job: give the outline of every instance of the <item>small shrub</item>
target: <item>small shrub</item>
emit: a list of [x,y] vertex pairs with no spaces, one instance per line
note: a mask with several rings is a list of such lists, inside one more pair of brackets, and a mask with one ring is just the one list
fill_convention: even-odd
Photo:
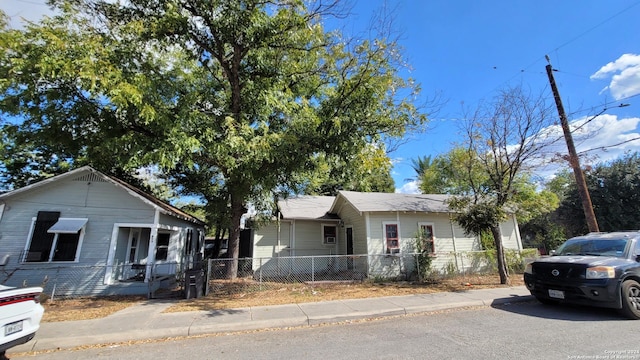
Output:
[[418,233],[415,238],[416,242],[417,251],[416,256],[418,279],[423,282],[429,280],[432,275],[432,269],[431,269],[433,257],[431,253],[432,249],[432,239],[430,239],[422,233]]

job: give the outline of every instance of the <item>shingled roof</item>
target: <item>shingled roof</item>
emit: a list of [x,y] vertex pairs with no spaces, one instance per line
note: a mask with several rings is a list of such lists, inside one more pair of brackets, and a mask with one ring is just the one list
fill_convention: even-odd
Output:
[[328,213],[335,199],[333,196],[299,196],[278,201],[278,206],[283,218],[290,219],[338,219],[338,217]]
[[337,215],[340,198],[350,204],[359,212],[387,212],[391,211],[444,213],[451,212],[446,203],[449,195],[431,194],[370,193],[360,192],[340,191],[338,197],[328,196],[300,196],[278,201],[278,204],[282,217],[288,219],[338,219]]
[[[369,193],[346,191],[340,191],[339,194],[359,212],[382,212],[386,211],[417,212],[446,213],[451,211],[445,201],[451,197],[449,195],[435,194],[412,194],[390,193]],[[333,207],[337,205],[335,201],[330,211],[334,210]]]

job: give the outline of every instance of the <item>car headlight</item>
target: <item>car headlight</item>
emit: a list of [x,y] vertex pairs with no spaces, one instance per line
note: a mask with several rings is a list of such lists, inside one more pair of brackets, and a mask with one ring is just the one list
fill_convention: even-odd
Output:
[[532,263],[527,263],[525,266],[525,268],[524,273],[531,274],[533,274],[532,265]]
[[586,274],[586,279],[600,279],[615,278],[615,268],[608,266],[597,266],[588,268],[587,267]]

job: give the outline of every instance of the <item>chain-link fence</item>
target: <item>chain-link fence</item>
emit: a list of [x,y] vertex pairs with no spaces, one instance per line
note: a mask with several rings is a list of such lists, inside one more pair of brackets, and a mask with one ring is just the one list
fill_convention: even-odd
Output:
[[[31,264],[21,263],[14,267],[0,266],[0,283],[11,286],[42,286],[46,295],[51,299],[97,296],[124,295],[145,295],[150,298],[186,296],[194,297],[211,292],[226,294],[257,291],[282,287],[282,283],[303,283],[311,286],[325,282],[400,281],[414,281],[435,280],[462,275],[483,274],[496,274],[495,251],[432,253],[425,264],[420,254],[307,256],[233,259],[212,259],[188,266],[176,263],[167,263],[150,265],[130,264],[121,264],[109,266],[82,266],[50,264]],[[525,262],[537,256],[535,249],[520,251],[506,250],[507,265],[511,273],[523,272]],[[229,281],[231,270],[236,268],[236,276]]]
[[49,264],[42,265],[32,264],[22,264],[12,267],[0,266],[0,284],[17,287],[38,286],[44,288],[43,292],[49,300],[85,297],[125,295],[142,295],[151,298],[160,296],[184,286],[184,272],[180,263],[165,263],[163,264],[145,265],[125,264],[106,266],[57,265]]
[[[319,283],[333,282],[390,281],[419,281],[444,279],[449,277],[490,274],[497,274],[497,269],[494,251],[478,251],[474,252],[457,252],[429,254],[428,268],[419,268],[425,262],[419,260],[421,254],[365,255],[302,256],[290,257],[227,259],[210,259],[207,265],[207,292],[213,292],[219,295],[251,292],[281,288],[283,283],[302,283],[312,286]],[[521,251],[506,250],[507,267],[510,273],[522,273],[526,262],[537,257],[537,250],[529,249]],[[237,275],[233,280],[229,280],[229,271],[237,265]]]

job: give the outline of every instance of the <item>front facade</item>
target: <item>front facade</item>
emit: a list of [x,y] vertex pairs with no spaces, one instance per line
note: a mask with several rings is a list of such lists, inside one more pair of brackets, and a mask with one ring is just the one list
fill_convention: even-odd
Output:
[[10,285],[30,284],[54,286],[57,293],[72,293],[76,295],[143,294],[148,292],[150,283],[162,278],[174,277],[179,270],[189,267],[203,251],[204,223],[170,205],[164,203],[117,179],[105,175],[89,167],[83,167],[20,189],[0,195],[0,260],[0,281]]
[[[462,272],[473,265],[455,254],[482,250],[478,237],[465,234],[462,228],[452,220],[451,212],[446,204],[447,195],[371,193],[341,191],[336,197],[302,197],[279,201],[279,208],[281,215],[278,220],[254,230],[254,258],[283,256],[352,255],[367,255],[366,275],[387,277],[404,272],[413,265],[398,260],[403,255],[416,253],[416,237],[426,236],[434,256],[432,267],[442,272],[448,267]],[[513,215],[501,225],[504,248],[522,250],[522,245],[515,216]],[[262,265],[254,259],[254,271]]]

